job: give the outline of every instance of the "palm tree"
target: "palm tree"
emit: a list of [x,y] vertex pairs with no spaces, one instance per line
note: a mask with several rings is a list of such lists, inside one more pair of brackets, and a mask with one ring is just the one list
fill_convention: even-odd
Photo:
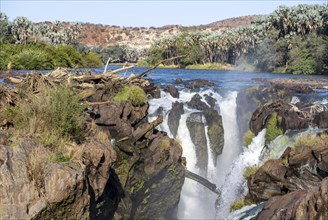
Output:
[[33,34],[33,26],[32,22],[25,17],[18,17],[13,21],[12,32],[16,40],[16,43],[22,43],[27,44],[27,41],[29,37]]

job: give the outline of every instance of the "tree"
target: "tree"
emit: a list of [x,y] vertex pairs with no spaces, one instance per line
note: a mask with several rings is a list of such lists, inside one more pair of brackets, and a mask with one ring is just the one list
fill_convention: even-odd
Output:
[[5,13],[0,12],[0,41],[5,42],[11,41],[10,31],[10,27],[11,27],[9,20],[8,22],[8,18]]
[[33,26],[32,22],[25,17],[18,17],[13,21],[12,30],[12,34],[14,35],[16,42],[16,43],[20,43],[27,44],[28,39],[33,33]]

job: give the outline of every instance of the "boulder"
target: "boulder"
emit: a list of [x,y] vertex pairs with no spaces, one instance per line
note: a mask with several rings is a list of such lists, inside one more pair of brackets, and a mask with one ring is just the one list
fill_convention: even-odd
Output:
[[179,122],[181,118],[181,115],[185,113],[184,112],[183,103],[177,102],[177,101],[173,103],[172,104],[172,108],[169,113],[168,116],[168,125],[171,132],[174,137],[176,137],[179,125]]
[[203,87],[208,86],[210,87],[215,85],[214,83],[208,80],[200,79],[195,79],[197,80],[192,80],[187,83],[186,87],[190,89],[198,89]]
[[208,135],[211,148],[214,160],[215,162],[217,157],[217,156],[221,154],[224,146],[224,131],[222,119],[222,116],[219,115],[217,110],[213,109],[206,109],[204,112],[205,117],[208,127]]
[[211,96],[207,95],[205,95],[205,99],[207,103],[210,107],[210,108],[214,108],[216,106],[217,100]]
[[176,78],[175,83],[178,84],[183,84],[183,80],[180,78]]
[[149,98],[153,98],[156,99],[161,97],[160,93],[161,91],[160,87],[159,85],[155,85],[151,83],[150,85],[143,87],[142,87],[146,93],[147,94],[151,97]]
[[328,219],[328,178],[325,178],[319,186],[306,190],[298,190],[294,192],[281,196],[276,196],[269,199],[265,204],[263,209],[255,219],[275,219],[279,220],[286,219]]
[[169,85],[165,87],[164,90],[164,91],[169,93],[173,98],[179,98],[179,93],[176,87],[172,85]]
[[315,124],[320,128],[328,128],[328,110],[324,111],[323,111],[319,113],[314,116],[314,124]]
[[208,159],[207,142],[205,131],[205,125],[203,119],[203,114],[198,112],[196,113],[191,113],[189,117],[187,118],[186,122],[190,135],[192,141],[195,146],[196,151],[197,165],[200,169],[203,174],[206,174],[207,170]]
[[188,107],[199,110],[204,110],[209,108],[209,106],[201,100],[202,98],[199,94],[195,94],[189,102],[187,102]]
[[256,109],[251,118],[249,125],[251,131],[256,135],[264,128],[266,127],[272,114],[276,112],[278,117],[280,118],[279,123],[277,123],[277,127],[281,129],[285,132],[287,130],[296,130],[305,129],[309,127],[309,120],[303,118],[299,112],[294,110],[294,106],[281,100],[272,103],[268,103]]

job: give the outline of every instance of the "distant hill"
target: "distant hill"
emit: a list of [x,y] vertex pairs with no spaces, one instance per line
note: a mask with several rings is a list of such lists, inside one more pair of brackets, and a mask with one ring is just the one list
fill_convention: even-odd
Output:
[[92,46],[101,46],[105,47],[109,45],[122,44],[128,45],[132,47],[139,48],[144,48],[148,47],[157,39],[164,36],[177,34],[180,32],[188,30],[204,30],[215,31],[224,28],[233,28],[241,26],[245,26],[251,24],[251,21],[260,17],[259,15],[254,15],[250,16],[244,16],[232,18],[214,22],[209,24],[196,26],[189,26],[189,27],[178,25],[168,25],[161,27],[151,27],[147,28],[143,27],[123,27],[108,25],[94,24],[86,23],[82,24],[83,29],[82,34],[81,43],[83,43]]

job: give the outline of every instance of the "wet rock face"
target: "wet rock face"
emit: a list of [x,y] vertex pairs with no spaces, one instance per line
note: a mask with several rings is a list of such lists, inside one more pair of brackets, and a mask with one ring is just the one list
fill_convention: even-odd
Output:
[[203,87],[208,86],[210,87],[215,85],[214,83],[208,80],[200,79],[195,79],[197,80],[192,80],[187,83],[186,87],[190,89],[198,89]]
[[183,103],[177,102],[172,103],[172,108],[169,113],[168,116],[168,125],[171,132],[174,137],[178,136],[177,135],[178,128],[180,119],[181,119],[181,115],[185,113],[184,112]]
[[202,172],[206,173],[207,170],[208,158],[207,143],[205,131],[205,125],[203,119],[203,115],[204,114],[196,112],[198,113],[191,113],[186,122],[190,135],[192,141],[195,146],[196,151],[197,165],[201,170]]
[[[208,124],[208,129],[207,133],[208,135],[212,153],[213,154],[213,158],[217,158],[218,155],[222,153],[223,148],[224,144],[224,131],[223,127],[222,118],[214,107],[216,106],[216,101],[217,100],[210,96],[206,96],[205,99],[208,104],[208,105],[200,99],[202,99],[202,98],[199,94],[195,94],[190,101],[190,102],[187,103],[190,108],[193,108],[202,111],[204,116],[205,116],[206,122],[207,126]],[[216,159],[213,160],[216,161]]]
[[[131,218],[142,219],[161,219],[169,216],[174,208],[178,204],[181,189],[184,182],[184,168],[181,162],[182,149],[179,143],[174,140],[169,138],[162,131],[152,135],[152,138],[138,143],[132,155],[118,151],[119,162],[114,165],[114,169],[118,178],[120,184],[122,193],[112,198],[113,202],[118,200],[116,212],[113,215],[115,219],[127,219]],[[151,142],[149,146],[145,147],[147,141]]]
[[325,178],[320,185],[316,187],[309,190],[298,190],[289,194],[281,196],[276,196],[271,198],[266,202],[262,212],[258,215],[256,219],[328,219],[328,178]]
[[201,100],[202,98],[199,94],[195,94],[189,102],[187,103],[188,107],[199,110],[203,111],[204,110],[209,108],[209,106]]
[[169,85],[165,87],[164,90],[164,91],[169,93],[173,98],[179,98],[179,93],[176,87],[172,85]]
[[149,86],[143,87],[143,88],[146,93],[147,94],[151,97],[149,98],[153,98],[156,99],[161,97],[160,94],[161,90],[159,85],[150,84]]
[[219,115],[217,110],[213,109],[208,109],[204,111],[204,113],[208,127],[208,135],[210,143],[210,144],[214,158],[218,158],[216,157],[221,154],[224,146],[224,131],[222,119],[222,116]]

